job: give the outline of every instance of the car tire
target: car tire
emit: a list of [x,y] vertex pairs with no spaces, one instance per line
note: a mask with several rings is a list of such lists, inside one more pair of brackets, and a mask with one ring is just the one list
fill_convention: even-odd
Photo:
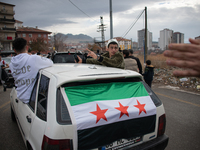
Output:
[[27,149],[29,150],[33,150],[33,149],[30,144],[31,143],[27,142]]
[[4,87],[4,93],[6,91],[6,87]]
[[16,118],[13,110],[11,106],[11,118],[13,122],[16,122]]

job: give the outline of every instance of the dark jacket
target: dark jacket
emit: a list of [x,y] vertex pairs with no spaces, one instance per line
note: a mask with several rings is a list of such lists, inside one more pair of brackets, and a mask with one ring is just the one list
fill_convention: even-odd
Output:
[[145,67],[145,71],[144,74],[141,74],[144,76],[144,80],[152,81],[153,80],[154,72],[154,68],[156,68],[152,65],[148,65]]
[[136,57],[132,56],[128,56],[131,58],[136,60],[139,71],[140,74],[142,74],[142,66],[140,60]]
[[109,67],[112,67],[124,69],[125,66],[124,59],[123,55],[119,51],[114,54],[116,55],[113,55],[110,59],[109,56],[109,52],[107,52],[101,55],[100,59],[98,60],[97,60],[93,58],[87,58],[86,63],[89,64],[94,64],[101,65]]

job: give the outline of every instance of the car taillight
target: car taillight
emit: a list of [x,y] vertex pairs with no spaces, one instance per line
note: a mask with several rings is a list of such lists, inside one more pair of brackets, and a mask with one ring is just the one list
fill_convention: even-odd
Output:
[[163,135],[165,131],[166,123],[166,117],[164,113],[163,115],[159,117],[159,121],[158,128],[157,137]]
[[48,149],[57,150],[73,150],[72,141],[71,139],[65,139],[59,140],[55,139],[51,139],[48,137],[44,135],[42,145],[42,150],[50,150]]

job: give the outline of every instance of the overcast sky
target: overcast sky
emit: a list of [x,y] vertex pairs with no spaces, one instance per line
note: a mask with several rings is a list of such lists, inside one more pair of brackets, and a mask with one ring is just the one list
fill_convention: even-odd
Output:
[[[97,31],[98,25],[100,25],[100,16],[103,16],[104,22],[106,26],[105,37],[106,40],[110,38],[110,11],[109,0],[70,0],[48,0],[1,0],[1,2],[9,3],[17,6],[14,7],[15,13],[15,19],[23,22],[23,26],[35,27],[36,25],[40,29],[46,30],[55,33],[61,33],[65,34],[69,33],[74,34],[85,34],[90,36],[93,38],[101,39],[101,33]],[[192,38],[200,36],[200,0],[112,0],[113,30],[113,37],[123,37],[132,40],[137,42],[137,31],[142,29],[145,27],[144,18],[144,13],[137,22],[128,33],[125,37],[124,36],[127,31],[136,20],[141,13],[145,6],[147,7],[148,29],[152,33],[153,37],[153,41],[158,41],[160,34],[160,30],[167,28],[172,30],[175,32],[179,32],[184,33],[186,43],[190,37]],[[77,7],[73,6],[76,5]]]

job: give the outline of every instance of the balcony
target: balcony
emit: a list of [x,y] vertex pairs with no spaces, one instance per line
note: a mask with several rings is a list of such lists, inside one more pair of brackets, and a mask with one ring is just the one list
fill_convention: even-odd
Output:
[[2,27],[0,28],[0,32],[16,32],[16,28],[12,28]]
[[12,19],[0,18],[0,22],[7,23],[15,23],[15,19],[14,18]]
[[1,14],[14,15],[15,13],[15,11],[11,10],[7,10],[1,9],[0,11],[0,15]]
[[9,36],[5,37],[0,38],[0,42],[10,42],[14,41],[15,37]]

